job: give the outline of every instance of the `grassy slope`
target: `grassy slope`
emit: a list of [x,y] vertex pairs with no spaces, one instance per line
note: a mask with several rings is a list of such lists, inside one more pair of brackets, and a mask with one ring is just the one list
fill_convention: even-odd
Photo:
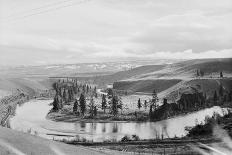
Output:
[[[220,82],[225,83],[224,86],[231,85],[231,79],[224,80],[216,79],[210,79],[209,75],[213,74],[213,77],[218,77],[221,70],[227,77],[231,77],[232,73],[232,58],[226,59],[209,59],[193,60],[185,61],[177,63],[170,65],[164,66],[161,68],[152,71],[153,66],[147,66],[147,71],[151,72],[136,72],[137,76],[132,76],[128,73],[124,72],[124,74],[128,74],[128,79],[124,78],[122,81],[118,81],[114,84],[114,88],[121,90],[129,90],[143,92],[151,92],[155,87],[158,92],[162,91],[171,87],[173,87],[173,89],[170,89],[169,92],[173,91],[174,89],[182,87],[182,86],[189,85],[193,84],[194,85],[198,84],[203,86],[204,91],[208,91],[216,88]],[[205,72],[204,79],[195,79],[196,69],[199,69]],[[180,85],[180,80],[183,80]],[[167,90],[165,93],[168,94]],[[177,84],[179,86],[174,86]]]
[[200,86],[202,91],[206,93],[207,96],[211,96],[211,98],[214,94],[214,91],[217,90],[217,92],[218,92],[220,84],[222,84],[223,88],[228,91],[232,89],[232,78],[227,78],[223,79],[196,79],[185,81],[183,81],[179,84],[175,85],[167,90],[164,91],[160,93],[161,97],[164,97],[168,99],[169,100],[174,100],[172,99],[177,98],[178,92],[178,90],[184,87],[193,86],[199,85]]
[[127,79],[141,74],[144,74],[152,72],[159,70],[160,70],[165,66],[163,65],[149,65],[147,66],[143,66],[139,67],[129,70],[125,71],[121,71],[110,75],[99,76],[95,77],[81,77],[78,79],[88,80],[92,81],[97,84],[101,86],[105,85],[106,84],[112,83],[116,81]]
[[[23,133],[5,128],[0,127],[0,153],[3,154],[14,154],[13,151],[3,146],[3,145],[7,143],[7,145],[12,147],[20,151],[25,154],[30,155],[48,155],[46,154],[53,155],[62,155],[92,155],[99,155],[106,154],[107,153],[87,148],[88,147],[75,146],[62,143],[44,139],[39,137]],[[119,154],[119,152],[117,152],[111,151],[109,154]],[[123,154],[123,153],[120,152],[120,154]]]
[[181,81],[182,80],[175,79],[167,80],[163,80],[160,79],[156,80],[145,80],[131,81],[127,81],[115,82],[114,84],[114,88],[118,90],[129,90],[133,92],[137,92],[152,93],[154,89],[155,88],[157,92],[160,92],[165,90]]
[[41,90],[46,90],[50,88],[51,88],[51,84],[52,82],[47,79],[42,79],[24,78],[3,78],[5,79],[0,79],[0,89],[1,91],[5,91],[9,92],[12,91],[16,91],[18,89],[23,90],[23,91],[28,93],[28,94],[32,95],[36,93],[36,91]]

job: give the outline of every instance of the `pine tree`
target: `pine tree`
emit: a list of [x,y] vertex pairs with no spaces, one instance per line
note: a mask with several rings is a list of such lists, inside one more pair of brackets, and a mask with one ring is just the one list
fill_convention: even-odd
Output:
[[78,106],[78,102],[77,99],[76,99],[73,106],[73,113],[76,113],[77,111]]
[[153,110],[152,105],[150,105],[149,113],[150,119],[152,116],[152,112],[153,114],[152,108]]
[[230,90],[228,96],[228,102],[231,102],[232,100],[232,90]]
[[96,92],[95,94],[95,98],[98,98],[98,94]]
[[201,76],[200,75],[198,68],[197,71],[197,77]]
[[204,71],[200,70],[200,76],[203,77],[204,75]]
[[94,109],[94,116],[97,116],[97,106],[95,106]]
[[114,116],[118,114],[119,103],[118,96],[114,95],[112,98],[111,111],[111,112]]
[[218,99],[216,89],[214,93],[214,99],[213,97],[214,101],[214,104],[216,104]]
[[113,90],[112,89],[108,89],[107,95],[108,97],[108,99],[112,99],[113,95]]
[[144,107],[146,110],[147,106],[147,101],[145,99],[144,103]]
[[168,103],[167,104],[167,99],[165,98],[163,98],[163,105],[167,105]]
[[56,111],[57,111],[63,108],[63,103],[61,102],[63,102],[61,97],[57,94],[56,94],[54,98],[53,105],[53,110]]
[[220,84],[219,89],[219,95],[222,96],[223,96],[224,91],[223,88],[222,84]]
[[139,109],[143,106],[141,106],[141,102],[140,97],[137,104],[138,109],[141,110]]
[[152,98],[151,103],[153,108],[154,106],[155,110],[156,112],[157,105],[158,100],[159,101],[155,88],[152,94]]
[[66,104],[69,100],[69,97],[68,90],[64,89],[63,94],[63,98]]
[[106,97],[103,93],[102,98],[102,110],[104,110],[104,114],[107,106],[106,103],[107,105]]
[[90,108],[90,111],[89,111],[92,118],[94,115],[94,106],[95,108],[93,97],[91,97],[90,102],[90,106],[89,104]]
[[86,89],[87,93],[89,92],[89,88],[88,84]]
[[220,74],[220,78],[223,78],[223,74],[221,70]]
[[80,103],[80,107],[81,113],[83,116],[86,110],[86,102],[84,94],[81,94],[80,97],[79,101]]

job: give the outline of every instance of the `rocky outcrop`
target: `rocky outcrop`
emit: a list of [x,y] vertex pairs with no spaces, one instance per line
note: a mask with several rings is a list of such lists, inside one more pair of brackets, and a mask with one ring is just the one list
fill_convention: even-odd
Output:
[[165,98],[163,104],[156,109],[152,114],[152,119],[157,120],[167,119],[167,118],[180,114],[193,111],[204,107],[205,105],[205,98],[199,86],[195,86],[197,87],[188,87],[182,88],[179,92],[178,99],[177,97],[176,103],[167,103],[167,101]]
[[197,87],[189,87],[191,86],[187,87],[183,90],[181,90],[181,94],[177,99],[177,103],[178,107],[181,111],[185,111],[197,109],[201,107],[205,106],[205,98],[202,91],[201,90],[199,86]]

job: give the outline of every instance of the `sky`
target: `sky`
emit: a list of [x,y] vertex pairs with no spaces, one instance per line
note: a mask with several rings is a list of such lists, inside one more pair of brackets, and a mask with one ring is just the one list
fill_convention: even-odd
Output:
[[19,0],[0,0],[0,65],[41,65],[63,63],[61,64],[70,63],[102,62],[128,60],[167,59],[189,59],[212,58],[225,58],[232,57],[232,0]]

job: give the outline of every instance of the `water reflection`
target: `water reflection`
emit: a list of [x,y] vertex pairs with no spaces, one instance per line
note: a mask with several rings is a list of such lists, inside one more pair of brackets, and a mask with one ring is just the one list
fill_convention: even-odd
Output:
[[203,110],[195,113],[166,120],[157,122],[145,122],[141,123],[135,122],[120,122],[98,123],[92,123],[78,122],[74,123],[58,122],[51,121],[46,119],[46,115],[50,109],[49,104],[52,101],[38,100],[33,100],[18,107],[16,111],[16,115],[11,119],[10,124],[12,128],[18,130],[22,131],[26,131],[31,128],[33,131],[37,131],[39,135],[43,137],[52,139],[54,137],[46,134],[52,134],[69,135],[74,136],[78,135],[89,140],[98,141],[102,141],[110,139],[120,140],[123,136],[127,135],[131,135],[135,134],[141,139],[161,138],[170,137],[178,137],[182,136],[186,134],[185,129],[186,126],[194,126],[197,119],[199,123],[200,122],[204,122],[206,116],[212,116],[214,112],[216,112],[222,115],[224,111],[219,107],[215,107]]
[[104,123],[102,123],[102,133],[105,133],[106,131],[106,124]]

